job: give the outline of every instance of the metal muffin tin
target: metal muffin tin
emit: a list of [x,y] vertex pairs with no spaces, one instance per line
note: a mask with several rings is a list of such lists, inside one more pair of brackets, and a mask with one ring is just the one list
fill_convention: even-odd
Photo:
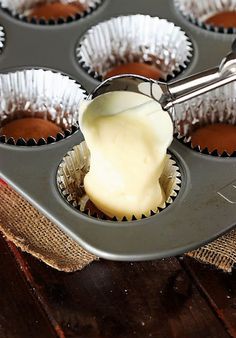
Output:
[[[36,147],[23,147],[0,144],[0,176],[58,226],[87,250],[101,257],[116,260],[143,260],[159,258],[180,254],[198,247],[222,234],[234,226],[236,222],[236,158],[219,158],[195,152],[175,139],[169,149],[176,160],[182,174],[182,183],[180,191],[174,202],[160,213],[149,218],[130,222],[114,222],[98,220],[81,213],[68,204],[59,192],[56,182],[57,169],[64,155],[83,139],[82,134],[78,131],[71,136],[53,144]],[[182,28],[190,38],[194,47],[194,54],[190,65],[178,78],[218,65],[223,56],[228,52],[235,36],[206,31],[186,21],[176,9],[172,0],[148,0],[144,1],[106,0],[95,11],[83,19],[67,24],[54,26],[43,26],[24,23],[13,18],[4,11],[0,11],[0,22],[6,31],[6,45],[3,53],[0,57],[0,71],[36,67],[55,69],[75,79],[90,93],[99,83],[88,75],[76,62],[75,53],[76,43],[91,26],[112,17],[139,13],[166,18]]]

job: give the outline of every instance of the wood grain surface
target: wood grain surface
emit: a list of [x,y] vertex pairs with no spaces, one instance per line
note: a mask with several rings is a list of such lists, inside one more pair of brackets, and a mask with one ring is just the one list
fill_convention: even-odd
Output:
[[236,337],[236,273],[226,274],[199,263],[191,259],[175,258],[149,262],[124,263],[101,260],[94,262],[83,270],[73,273],[65,273],[54,270],[27,254],[20,252],[13,244],[0,239],[1,264],[1,285],[0,337],[39,338],[56,337],[65,338],[120,338],[141,337],[170,338],[174,337],[187,338],[211,337],[215,338]]
[[27,282],[24,275],[11,252],[8,248],[7,244],[0,237],[0,310],[0,338],[43,337],[53,338],[58,336],[57,335],[50,322],[47,315],[35,298],[35,291]]

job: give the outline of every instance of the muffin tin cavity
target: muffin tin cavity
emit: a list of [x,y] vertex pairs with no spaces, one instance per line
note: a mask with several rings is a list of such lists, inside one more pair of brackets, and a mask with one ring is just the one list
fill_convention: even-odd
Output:
[[14,17],[18,19],[29,23],[49,25],[60,24],[71,22],[77,20],[90,14],[101,4],[103,0],[37,0],[0,0],[1,7]]
[[[154,76],[157,79],[167,80],[173,78],[185,68],[186,68],[192,56],[192,45],[188,37],[181,29],[181,28],[166,20],[146,15],[131,15],[129,16],[120,16],[98,24],[90,29],[79,42],[76,48],[76,54],[77,60],[83,69],[87,71],[89,75],[96,79],[101,80],[109,76],[111,70],[113,75],[114,67],[126,67],[123,70],[119,69],[119,74],[124,73],[135,73],[143,68],[141,75],[148,77]],[[130,65],[132,65],[132,70],[130,70]],[[135,71],[133,67],[137,67]]]
[[191,0],[174,0],[175,6],[182,14],[185,18],[194,24],[204,29],[220,33],[236,34],[236,0],[231,0],[222,1],[214,0],[209,1],[207,0],[197,0],[199,1]]
[[[182,142],[192,149],[205,154],[209,154],[214,156],[231,157],[229,156],[236,157],[236,147],[232,149],[233,139],[236,144],[236,103],[235,99],[236,95],[236,83],[234,82],[229,84],[190,100],[176,107],[176,116],[175,125],[176,137]],[[212,125],[209,131],[205,130],[201,140],[200,135],[198,137],[201,144],[196,144],[196,135],[193,134],[196,130],[200,131],[200,128]],[[235,126],[235,131],[232,127],[227,128],[228,125]],[[215,130],[211,130],[213,125],[215,125]],[[221,147],[225,142],[225,149]],[[206,146],[201,145],[206,143]]]
[[[85,142],[83,142],[72,149],[72,151],[68,152],[59,165],[57,176],[57,182],[59,190],[66,201],[81,212],[89,216],[99,219],[113,221],[134,221],[138,219],[133,215],[132,219],[128,219],[124,216],[123,218],[119,219],[115,217],[111,219],[98,209],[94,205],[86,194],[83,183],[85,176],[89,170],[89,163],[90,159],[89,151]],[[166,200],[162,205],[142,216],[143,219],[154,215],[160,212],[169,205],[172,204],[180,189],[181,181],[181,175],[178,167],[173,157],[168,154],[166,159],[166,163],[160,181],[162,187],[166,196]]]
[[[15,145],[28,146],[43,145],[61,140],[75,132],[78,128],[78,117],[80,104],[86,97],[85,91],[81,87],[76,81],[69,78],[68,76],[48,70],[38,69],[29,69],[0,75],[0,142]],[[38,130],[38,138],[31,137],[25,138],[25,134],[20,136],[20,131],[15,129],[22,128],[22,124],[18,125],[20,120],[24,122],[24,129],[28,128],[28,123],[32,124],[34,120],[36,124],[31,129],[35,136],[36,127]],[[13,121],[16,122],[16,126],[12,126],[14,134],[4,135],[4,131],[8,130]],[[41,138],[40,131],[46,128],[49,130],[48,135],[44,133]],[[53,136],[49,133],[52,129],[54,132]],[[59,131],[55,131],[57,125]],[[47,121],[45,124],[40,120]],[[16,139],[13,135],[18,135]],[[31,131],[29,130],[29,135],[31,135]]]

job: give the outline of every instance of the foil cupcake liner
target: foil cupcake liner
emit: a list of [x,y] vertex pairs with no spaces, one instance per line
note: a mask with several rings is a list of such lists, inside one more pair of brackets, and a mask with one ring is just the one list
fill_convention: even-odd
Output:
[[58,141],[67,137],[73,133],[79,128],[78,124],[79,108],[81,103],[86,97],[85,90],[74,80],[65,75],[48,70],[40,69],[28,69],[5,74],[0,74],[0,127],[17,118],[26,117],[37,117],[51,121],[63,129],[63,133],[58,133],[55,138],[49,135],[47,139],[42,138],[37,141],[33,139],[27,141],[22,138],[16,140],[12,137],[8,138],[4,135],[0,136],[0,142],[15,145],[29,146],[42,145]]
[[201,148],[200,145],[193,146],[190,133],[199,127],[216,123],[223,123],[236,125],[236,83],[233,82],[222,87],[218,88],[200,96],[194,98],[176,106],[176,111],[174,125],[175,123],[175,135],[177,139],[192,149],[201,153],[221,157],[236,157],[236,150],[230,154],[226,151],[220,153],[217,148],[210,152],[207,148]]
[[1,25],[0,27],[0,53],[1,53],[4,47],[5,43],[5,32],[3,27]]
[[138,14],[139,15],[122,16],[100,23],[90,29],[79,42],[76,48],[76,55],[77,61],[82,68],[87,71],[89,75],[98,80],[103,80],[106,73],[115,66],[125,63],[136,62],[142,62],[157,66],[161,71],[161,79],[165,81],[174,77],[184,69],[186,68],[189,63],[192,56],[192,44],[186,34],[177,26],[167,20]]
[[64,4],[68,3],[69,4],[74,4],[78,3],[79,4],[84,5],[85,9],[82,11],[78,10],[78,12],[74,15],[63,17],[53,19],[53,18],[49,19],[41,18],[40,19],[30,16],[31,8],[35,5],[45,2],[50,3],[55,2],[55,0],[0,0],[1,7],[11,15],[17,19],[30,23],[34,24],[49,25],[61,24],[71,22],[77,20],[90,14],[104,1],[102,0],[56,0],[56,2],[60,2]]
[[[89,170],[90,162],[90,154],[85,141],[76,146],[69,152],[65,156],[59,166],[57,176],[57,183],[59,190],[68,203],[83,213],[96,218],[100,219],[117,221],[138,220],[135,216],[128,220],[125,216],[122,219],[116,218],[111,219],[96,208],[85,193],[83,182],[85,176]],[[151,210],[146,214],[141,217],[143,218],[149,217],[159,212],[172,203],[180,190],[181,180],[181,176],[176,163],[171,156],[167,154],[165,167],[160,180],[161,185],[165,192],[167,198],[163,205],[159,206],[154,210]]]
[[220,26],[212,25],[205,22],[207,19],[220,12],[231,11],[235,11],[236,7],[236,0],[226,0],[222,1],[216,0],[200,0],[196,1],[194,0],[174,0],[175,6],[187,20],[196,25],[204,29],[215,32],[221,33],[232,34],[236,34],[236,27],[227,28]]

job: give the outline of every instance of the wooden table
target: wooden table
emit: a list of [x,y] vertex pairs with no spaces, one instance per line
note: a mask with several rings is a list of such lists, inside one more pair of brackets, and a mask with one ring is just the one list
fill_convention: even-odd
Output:
[[121,263],[101,260],[93,263],[81,271],[70,273],[58,272],[35,259],[31,256],[21,252],[11,243],[0,237],[0,269],[1,273],[0,282],[0,338],[49,338],[53,337],[84,338],[127,338],[131,337],[144,338],[148,337],[161,338],[178,337],[185,338],[213,338],[236,337],[236,270],[231,274],[226,274],[187,258],[174,258],[157,261],[137,263]]

